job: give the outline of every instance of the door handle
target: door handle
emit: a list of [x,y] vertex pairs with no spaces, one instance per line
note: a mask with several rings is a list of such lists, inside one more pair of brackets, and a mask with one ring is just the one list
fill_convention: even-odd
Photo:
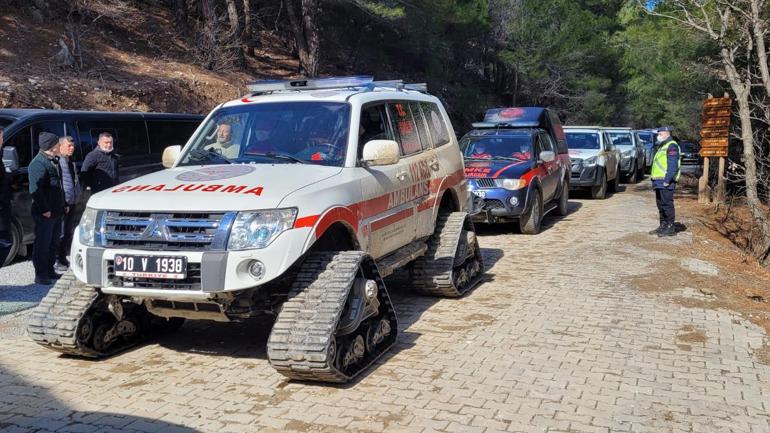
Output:
[[396,178],[401,181],[403,181],[406,179],[407,173],[404,171],[403,171],[396,174]]
[[438,171],[440,167],[440,165],[438,159],[432,159],[429,164],[431,168],[435,171]]

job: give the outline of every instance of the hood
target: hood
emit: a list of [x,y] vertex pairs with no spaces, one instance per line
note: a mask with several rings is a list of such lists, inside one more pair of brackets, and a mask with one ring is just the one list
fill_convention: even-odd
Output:
[[570,158],[575,158],[584,159],[592,157],[598,155],[601,149],[569,149],[569,154]]
[[466,161],[465,166],[465,174],[468,179],[477,178],[511,178],[515,179],[519,178],[525,173],[533,168],[535,164],[533,161],[505,161],[499,160],[479,161],[476,160],[472,161]]
[[91,197],[87,205],[96,209],[134,211],[235,211],[276,208],[287,195],[301,188],[339,174],[343,168],[313,165],[287,164],[234,164],[179,167],[157,172],[134,179],[112,188],[101,192]]

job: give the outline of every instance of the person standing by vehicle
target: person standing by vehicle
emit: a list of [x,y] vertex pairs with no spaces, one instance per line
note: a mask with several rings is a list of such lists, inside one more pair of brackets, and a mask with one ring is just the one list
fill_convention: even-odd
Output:
[[81,172],[85,183],[90,187],[92,193],[96,193],[112,187],[118,184],[118,165],[117,156],[114,152],[112,135],[107,132],[102,132],[98,138],[97,147],[92,150],[85,158],[81,168]]
[[[12,223],[11,195],[9,182],[6,173],[4,163],[0,163],[0,266],[3,266],[13,245],[12,230],[13,230]],[[3,135],[4,129],[0,126],[0,152],[1,154],[4,141]]]
[[29,182],[29,192],[32,198],[32,213],[35,229],[35,237],[32,258],[35,271],[35,283],[47,285],[61,276],[54,271],[54,266],[61,234],[61,219],[65,212],[65,201],[59,169],[57,156],[59,144],[59,140],[57,136],[49,132],[40,132],[39,137],[39,153],[31,162],[28,168]]
[[651,231],[650,234],[656,234],[660,237],[667,236],[672,236],[676,235],[675,222],[674,192],[681,173],[680,152],[679,144],[672,138],[671,133],[673,129],[670,125],[658,129],[657,138],[660,144],[653,158],[651,172],[652,185],[656,195],[656,203],[659,211],[660,225],[657,229]]
[[71,244],[75,223],[74,219],[75,208],[81,195],[80,184],[74,163],[70,159],[74,152],[75,148],[74,141],[71,136],[64,136],[59,139],[59,165],[64,193],[65,199],[65,214],[63,218],[61,236],[58,253],[57,260],[59,266],[66,269],[70,265],[67,258]]

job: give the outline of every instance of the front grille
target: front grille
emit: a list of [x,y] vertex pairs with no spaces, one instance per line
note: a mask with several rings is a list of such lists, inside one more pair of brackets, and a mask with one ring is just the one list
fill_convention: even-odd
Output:
[[484,210],[488,210],[500,208],[505,208],[505,204],[500,200],[494,199],[485,199],[484,202]]
[[154,278],[143,278],[121,277],[115,275],[114,265],[114,261],[108,259],[107,264],[107,274],[108,280],[111,286],[116,287],[150,289],[179,290],[201,290],[201,263],[187,263],[187,275],[185,279],[178,280]]
[[496,187],[495,180],[490,178],[477,178],[476,180],[475,178],[476,185],[480,188],[492,188]]
[[230,214],[220,213],[161,213],[106,211],[101,221],[102,245],[109,247],[121,247],[152,250],[201,250],[224,249],[231,219]]

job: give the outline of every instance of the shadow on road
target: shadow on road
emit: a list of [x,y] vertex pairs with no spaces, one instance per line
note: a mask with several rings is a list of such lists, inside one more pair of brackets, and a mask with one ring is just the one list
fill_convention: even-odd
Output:
[[139,417],[128,414],[75,410],[52,395],[44,386],[31,383],[6,367],[0,364],[0,381],[3,391],[0,395],[0,431],[48,432],[53,431],[82,432],[116,431],[135,432],[173,431],[177,433],[194,433],[198,430],[159,420]]
[[24,286],[0,285],[0,317],[4,315],[11,314],[31,308],[37,305],[50,290],[51,286],[46,286],[33,284],[29,284]]

